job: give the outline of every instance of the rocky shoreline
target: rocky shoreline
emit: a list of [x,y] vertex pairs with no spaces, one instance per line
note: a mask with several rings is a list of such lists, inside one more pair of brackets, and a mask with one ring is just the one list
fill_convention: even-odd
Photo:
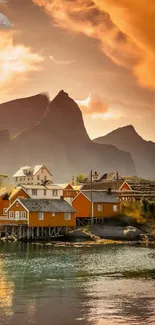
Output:
[[[73,231],[71,231],[66,235],[61,238],[58,238],[52,241],[51,238],[45,238],[41,240],[38,238],[28,240],[34,245],[54,247],[73,247],[78,248],[85,247],[89,247],[93,245],[133,245],[146,246],[148,245],[155,246],[155,234],[154,236],[155,229],[154,224],[152,228],[151,226],[152,231],[144,226],[138,228],[131,226],[127,226],[101,225],[95,225],[87,227],[79,228]],[[16,242],[21,241],[15,236],[9,236],[4,237],[0,238],[1,242]]]

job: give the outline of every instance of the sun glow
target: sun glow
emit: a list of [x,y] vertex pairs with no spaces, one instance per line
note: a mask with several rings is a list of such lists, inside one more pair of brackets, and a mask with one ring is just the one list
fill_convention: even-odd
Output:
[[33,54],[29,48],[22,45],[13,45],[12,38],[13,37],[4,33],[0,41],[0,84],[2,87],[5,83],[10,81],[18,74],[24,73],[30,71],[34,71],[39,69],[38,64],[39,63],[43,61],[43,58],[38,54],[34,53]]
[[85,106],[88,107],[90,103],[92,98],[91,99],[91,95],[90,95],[84,100],[75,100],[76,103],[81,106]]
[[110,111],[107,112],[99,114],[93,114],[91,118],[94,119],[103,119],[107,120],[110,119],[115,118],[114,114]]

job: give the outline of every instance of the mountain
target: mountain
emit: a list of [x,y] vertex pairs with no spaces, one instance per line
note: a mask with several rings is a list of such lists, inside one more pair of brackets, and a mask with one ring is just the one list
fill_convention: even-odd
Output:
[[111,144],[124,151],[130,152],[136,167],[136,169],[138,176],[146,178],[155,178],[155,143],[153,142],[144,140],[136,131],[132,125],[127,125],[129,126],[122,127],[117,129],[110,133],[105,136],[94,139],[94,143],[103,144],[107,144],[107,145]]
[[87,175],[91,169],[103,172],[104,171],[118,170],[121,174],[135,175],[135,167],[130,154],[122,151],[113,146],[97,144],[90,140],[85,128],[81,112],[77,104],[64,91],[60,91],[59,93],[50,103],[43,118],[28,129],[23,131],[10,141],[8,146],[11,159],[6,161],[5,169],[3,172],[10,174],[10,164],[11,166],[11,173],[15,172],[17,168],[23,165],[45,164],[52,172],[55,180],[61,182],[70,180],[72,176],[80,172]]
[[8,129],[10,133],[10,134],[14,135],[34,124],[40,120],[44,114],[48,105],[49,105],[49,100],[46,94],[39,94],[31,97],[14,100],[9,102],[0,104],[0,129]]

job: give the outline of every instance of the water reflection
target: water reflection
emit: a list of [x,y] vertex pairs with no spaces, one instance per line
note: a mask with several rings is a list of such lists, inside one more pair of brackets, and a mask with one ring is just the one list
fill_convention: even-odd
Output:
[[1,259],[0,260],[0,324],[15,325],[25,325],[29,324],[40,325],[74,325],[78,324],[83,325],[115,325],[122,324],[124,325],[155,324],[155,287],[154,283],[155,269],[154,250],[147,248],[104,246],[89,247],[84,249],[70,248],[44,248],[39,245],[28,245],[9,243],[0,246]]
[[4,272],[5,266],[5,262],[2,258],[0,261],[0,315],[2,315],[11,316],[13,312],[12,308],[13,302],[13,298],[14,286],[13,282],[8,280],[7,276],[5,274],[5,270]]

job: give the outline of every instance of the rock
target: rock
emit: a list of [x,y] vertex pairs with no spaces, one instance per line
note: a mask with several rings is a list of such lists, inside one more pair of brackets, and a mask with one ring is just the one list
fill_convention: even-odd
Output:
[[94,225],[92,228],[92,233],[96,236],[100,237],[101,238],[115,240],[135,240],[135,241],[139,240],[142,233],[142,231],[134,227],[128,226],[129,227],[113,226],[106,226]]

